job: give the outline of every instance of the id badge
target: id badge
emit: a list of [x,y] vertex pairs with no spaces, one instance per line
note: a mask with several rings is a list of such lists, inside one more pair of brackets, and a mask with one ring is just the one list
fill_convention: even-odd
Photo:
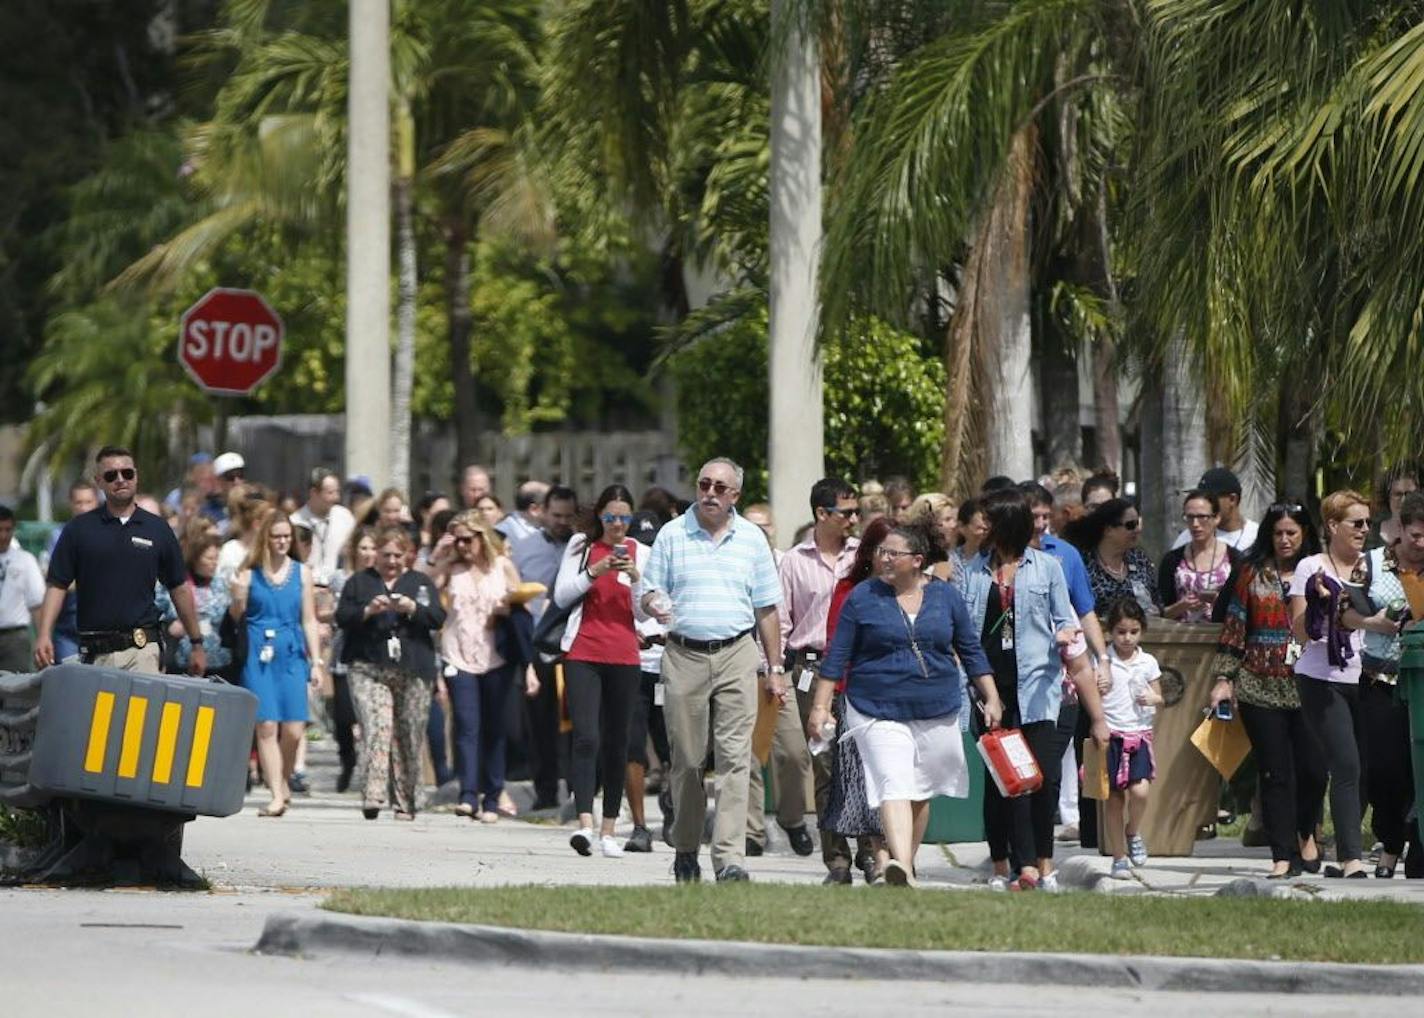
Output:
[[654,686],[653,695],[653,704],[657,707],[663,707],[665,703],[665,685],[662,681],[658,681]]
[[1288,643],[1285,655],[1285,663],[1288,667],[1294,665],[1300,657],[1302,650],[1301,646],[1295,639],[1291,639]]
[[387,645],[388,656],[391,661],[399,661],[401,657],[401,642],[399,637],[393,635],[388,638]]
[[1014,648],[1014,628],[1012,619],[1006,619],[1001,629],[1001,649],[1005,651],[1012,651]]
[[808,668],[803,668],[798,677],[797,686],[798,691],[803,693],[811,691],[814,679],[814,673],[812,669]]

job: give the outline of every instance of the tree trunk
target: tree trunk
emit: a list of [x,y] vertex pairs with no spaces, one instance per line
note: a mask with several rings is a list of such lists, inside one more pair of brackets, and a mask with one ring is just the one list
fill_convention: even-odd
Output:
[[982,339],[987,342],[988,384],[988,472],[1023,480],[1034,474],[1031,420],[1031,381],[1030,258],[1029,216],[1033,177],[1033,152],[1038,131],[1030,125],[1014,137],[989,214],[990,225],[978,300],[982,310]]
[[[1120,475],[1123,469],[1122,439],[1116,343],[1111,333],[1103,333],[1095,345],[1092,354],[1095,431],[1095,467],[1104,467]],[[1085,221],[1079,247],[1085,273],[1106,302],[1111,323],[1121,323],[1120,298],[1112,268],[1105,183],[1101,181],[1092,214]]]
[[448,327],[450,368],[454,391],[454,418],[456,442],[456,471],[479,460],[479,404],[471,358],[472,313],[469,301],[471,261],[469,251],[470,240],[466,223],[454,215],[446,223],[444,281]]
[[1205,401],[1196,364],[1187,349],[1184,337],[1178,334],[1169,341],[1163,364],[1161,382],[1162,406],[1162,447],[1163,481],[1160,501],[1155,508],[1164,548],[1168,548],[1181,528],[1182,494],[1195,486],[1207,466]]
[[1031,416],[1028,217],[1035,129],[1030,126],[1016,135],[995,190],[972,235],[957,288],[957,298],[946,341],[945,435],[941,463],[942,491],[956,498],[967,498],[977,491],[987,472],[1007,474],[1021,481],[1033,475]]
[[1104,467],[1120,475],[1123,468],[1120,408],[1115,344],[1110,336],[1102,336],[1092,349],[1095,449],[1094,461],[1090,466],[1097,468]]
[[787,18],[787,0],[772,0],[773,23],[787,27],[784,51],[773,61],[771,102],[769,350],[770,398],[768,459],[770,499],[773,511],[783,522],[778,532],[781,545],[788,548],[812,485],[824,475],[824,420],[821,367],[816,345],[818,309],[817,280],[822,227],[821,166],[821,100],[820,65],[814,40]]
[[412,438],[412,406],[418,278],[413,199],[414,167],[414,125],[408,101],[401,100],[397,114],[398,175],[394,185],[398,260],[397,342],[393,374],[390,464],[392,485],[409,493]]
[[1082,459],[1082,429],[1080,423],[1080,407],[1077,356],[1071,340],[1054,322],[1045,319],[1040,330],[1039,359],[1039,387],[1042,409],[1042,430],[1045,442],[1046,466],[1049,471],[1061,466],[1081,464]]
[[1279,434],[1284,453],[1283,470],[1278,494],[1289,500],[1296,500],[1308,505],[1312,495],[1313,462],[1315,447],[1315,426],[1311,408],[1312,392],[1304,386],[1284,386],[1281,396]]
[[347,196],[347,303],[345,385],[345,473],[368,475],[378,489],[389,480],[390,395],[389,302],[390,237],[390,49],[388,0],[352,0],[349,7],[350,67]]

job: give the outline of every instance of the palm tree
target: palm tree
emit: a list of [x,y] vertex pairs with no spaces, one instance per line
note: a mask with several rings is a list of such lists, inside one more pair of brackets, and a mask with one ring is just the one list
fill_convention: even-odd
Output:
[[[213,118],[190,133],[195,183],[205,200],[194,220],[124,271],[118,282],[169,288],[235,235],[264,223],[303,233],[338,229],[345,178],[348,61],[344,4],[288,5],[251,1],[230,6],[226,25],[197,39],[196,61],[236,63],[217,94]],[[397,483],[408,479],[418,268],[416,235],[422,167],[433,166],[448,147],[474,130],[502,130],[516,138],[536,94],[537,5],[530,0],[472,4],[466,0],[401,1],[392,25],[393,191],[398,257],[397,338],[393,384],[392,469]],[[468,340],[468,271],[445,273],[460,453],[471,456],[476,425]],[[483,210],[456,189],[431,187],[430,211],[444,232],[454,265],[469,264],[463,251]]]
[[1424,404],[1424,322],[1419,311],[1424,293],[1424,212],[1418,189],[1420,140],[1424,135],[1424,32],[1416,2],[1229,3],[1151,1],[1145,5],[1150,46],[1150,186],[1157,199],[1149,211],[1148,230],[1176,232],[1190,248],[1184,257],[1144,252],[1142,299],[1160,322],[1175,322],[1207,365],[1212,389],[1233,420],[1284,445],[1285,489],[1298,496],[1307,494],[1312,456],[1303,454],[1330,426],[1345,446],[1368,450],[1367,459],[1413,453]]

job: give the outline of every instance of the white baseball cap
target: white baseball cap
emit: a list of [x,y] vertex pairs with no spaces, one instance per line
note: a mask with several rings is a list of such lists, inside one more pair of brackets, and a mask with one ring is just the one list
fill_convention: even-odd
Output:
[[215,458],[213,462],[214,474],[220,477],[234,470],[245,469],[245,459],[237,452],[224,452]]

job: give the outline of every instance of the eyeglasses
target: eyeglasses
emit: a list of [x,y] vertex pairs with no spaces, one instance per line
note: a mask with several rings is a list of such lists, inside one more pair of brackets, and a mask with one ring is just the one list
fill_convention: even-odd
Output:
[[875,554],[882,558],[898,559],[902,557],[914,555],[918,553],[906,550],[893,549],[882,547],[875,550]]
[[1118,522],[1111,525],[1113,527],[1121,527],[1130,531],[1135,531],[1140,527],[1141,519],[1133,519]]
[[476,540],[475,536],[468,536],[464,537],[458,537],[454,539],[454,544],[461,547],[470,545]]
[[715,481],[709,478],[699,478],[697,485],[698,490],[702,493],[712,492],[719,497],[725,496],[728,492],[734,492],[739,490],[721,481]]
[[1213,517],[1213,514],[1193,513],[1184,513],[1182,517],[1187,524],[1210,521]]
[[112,484],[121,477],[127,481],[133,480],[136,476],[136,470],[132,467],[128,468],[109,469],[102,474],[102,478],[105,483]]
[[1371,524],[1371,520],[1367,518],[1363,519],[1358,519],[1341,521],[1356,530],[1365,530],[1369,528]]
[[632,524],[634,517],[632,514],[623,514],[605,513],[600,516],[601,523],[607,524],[613,524],[618,523],[627,526]]

